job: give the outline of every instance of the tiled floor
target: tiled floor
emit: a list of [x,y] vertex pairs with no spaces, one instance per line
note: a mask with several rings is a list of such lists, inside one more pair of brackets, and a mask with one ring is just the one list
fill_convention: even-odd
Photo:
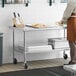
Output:
[[[30,69],[42,68],[47,67],[59,66],[65,64],[67,64],[69,60],[68,58],[67,60],[61,59],[50,59],[52,60],[48,60],[34,61],[28,62],[28,69],[26,70]],[[0,67],[0,73],[4,72],[15,71],[21,70],[25,70],[24,68],[24,64],[23,63],[20,63],[16,64],[5,64],[1,66]]]

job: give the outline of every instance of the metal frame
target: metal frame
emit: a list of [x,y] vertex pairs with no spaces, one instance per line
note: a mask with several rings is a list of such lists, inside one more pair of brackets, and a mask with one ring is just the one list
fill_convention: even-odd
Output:
[[[27,52],[27,48],[25,47],[25,33],[26,31],[22,29],[23,30],[23,41],[24,41],[24,64],[25,66],[24,66],[26,70],[28,68],[27,61],[26,61],[26,52]],[[14,64],[17,64],[17,59],[15,58],[15,27],[12,27],[13,30],[13,62]],[[46,29],[46,30],[60,30],[55,28],[55,29],[53,28],[53,29]],[[66,28],[63,28],[64,31],[64,38],[65,38],[65,30]],[[63,55],[66,48],[65,49],[63,49]],[[39,29],[36,29],[37,30],[39,31]],[[18,29],[17,27],[16,29]],[[42,31],[44,31],[44,29]],[[30,30],[27,30],[30,31]],[[35,29],[34,30],[35,31]],[[41,30],[41,29],[40,29]]]

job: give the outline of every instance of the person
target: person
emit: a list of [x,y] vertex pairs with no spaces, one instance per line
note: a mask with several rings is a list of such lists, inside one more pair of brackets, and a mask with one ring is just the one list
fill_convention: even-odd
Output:
[[63,25],[65,22],[67,25],[67,39],[69,43],[70,51],[70,55],[71,61],[70,59],[69,64],[76,64],[76,0],[68,0],[66,8],[63,14],[62,20],[58,22],[59,25]]

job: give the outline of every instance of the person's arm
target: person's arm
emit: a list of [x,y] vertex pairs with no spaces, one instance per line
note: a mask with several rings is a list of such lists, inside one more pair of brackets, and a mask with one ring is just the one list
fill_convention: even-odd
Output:
[[63,15],[62,22],[62,23],[66,23],[68,19],[71,15],[72,14],[75,7],[74,8],[74,3],[68,3]]

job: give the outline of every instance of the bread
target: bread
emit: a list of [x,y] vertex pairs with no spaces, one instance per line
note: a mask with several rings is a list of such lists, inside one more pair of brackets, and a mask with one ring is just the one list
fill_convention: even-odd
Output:
[[46,27],[44,24],[33,24],[32,27],[41,28]]

